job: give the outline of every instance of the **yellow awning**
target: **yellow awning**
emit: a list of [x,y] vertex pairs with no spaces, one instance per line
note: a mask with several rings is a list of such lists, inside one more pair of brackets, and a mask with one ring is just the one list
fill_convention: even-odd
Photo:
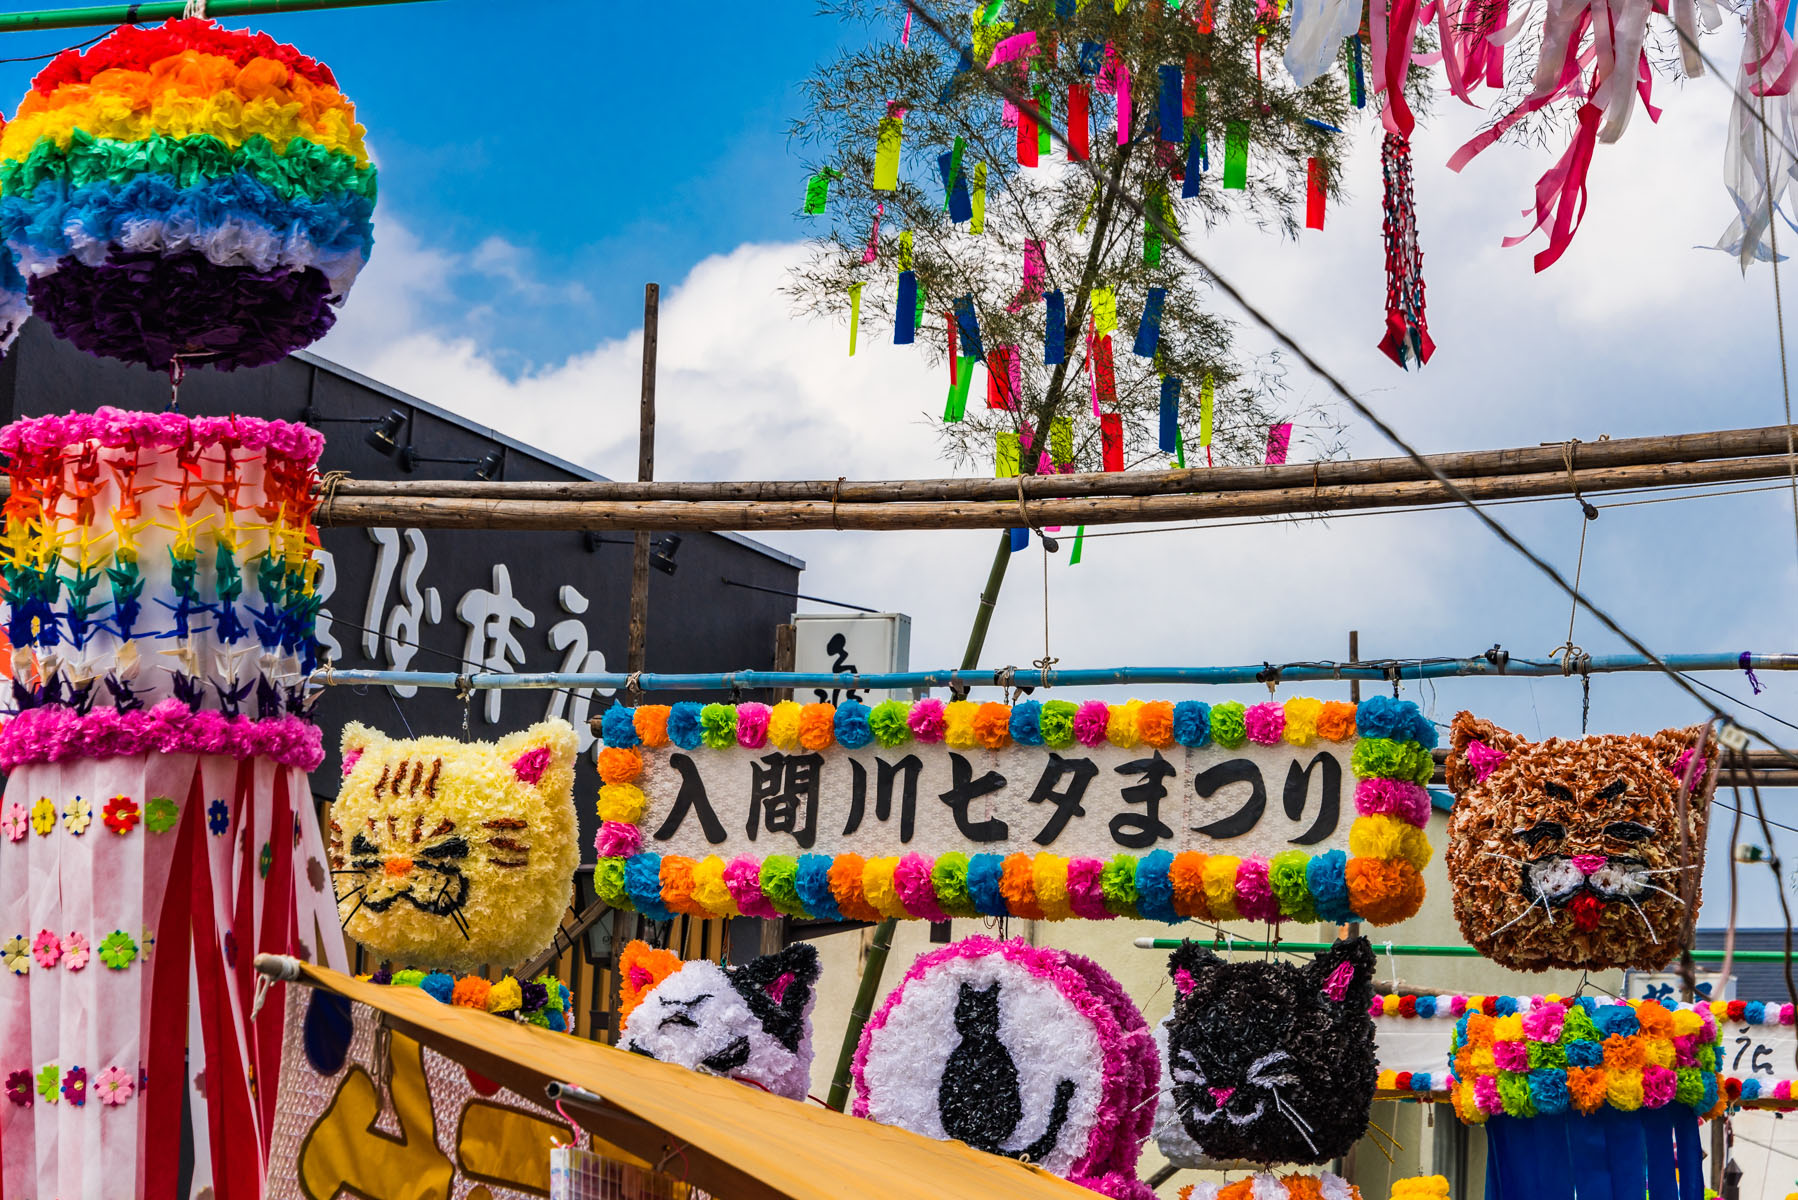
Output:
[[591,1041],[440,1003],[417,988],[378,986],[308,964],[299,964],[303,982],[334,992],[386,1014],[388,1026],[528,1098],[541,1101],[550,1080],[577,1086],[604,1098],[603,1108],[566,1107],[594,1135],[651,1163],[670,1161],[670,1170],[712,1194],[727,1200],[780,1197],[796,1200],[843,1200],[867,1197],[932,1200],[975,1195],[985,1200],[1094,1200],[1094,1193],[1026,1164],[767,1093],[746,1084],[690,1071]]

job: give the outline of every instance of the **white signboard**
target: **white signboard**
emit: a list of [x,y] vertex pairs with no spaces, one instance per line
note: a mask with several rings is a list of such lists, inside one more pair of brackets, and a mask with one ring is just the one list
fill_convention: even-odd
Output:
[[[876,614],[795,614],[795,671],[842,674],[871,674],[909,670],[910,617],[904,614],[884,613]],[[801,701],[838,704],[853,699],[871,706],[887,699],[913,699],[911,692],[846,688],[797,689],[794,699]]]

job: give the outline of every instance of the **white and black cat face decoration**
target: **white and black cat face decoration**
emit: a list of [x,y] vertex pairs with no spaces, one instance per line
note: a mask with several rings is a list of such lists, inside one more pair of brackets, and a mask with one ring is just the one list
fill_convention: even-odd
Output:
[[921,957],[865,1028],[855,1061],[855,1114],[937,1138],[960,1140],[982,1151],[1025,1159],[1076,1182],[1119,1197],[1139,1196],[1135,1164],[1150,1127],[1160,1075],[1147,1025],[1116,981],[1089,960],[1067,952],[975,937]]
[[1377,1075],[1373,1024],[1369,1014],[1375,957],[1366,938],[1341,941],[1302,967],[1269,960],[1227,964],[1205,947],[1189,941],[1172,954],[1169,970],[1176,989],[1174,1008],[1154,1035],[1170,1080],[1155,1127],[1158,1146],[1172,1164],[1191,1167],[1201,1159],[1304,1164],[1320,1164],[1345,1153],[1366,1132]]
[[625,1014],[619,1044],[622,1049],[692,1069],[752,1082],[775,1094],[802,1101],[807,1096],[813,1053],[811,1015],[820,968],[816,949],[805,942],[731,968],[703,960],[683,962],[670,952],[653,950],[642,942],[631,942],[621,959]]

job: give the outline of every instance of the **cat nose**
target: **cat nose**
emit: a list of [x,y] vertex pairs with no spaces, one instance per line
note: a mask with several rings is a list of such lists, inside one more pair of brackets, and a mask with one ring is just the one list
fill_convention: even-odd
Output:
[[1236,1089],[1234,1087],[1222,1088],[1215,1087],[1207,1089],[1214,1100],[1215,1106],[1221,1109],[1233,1095]]
[[394,876],[403,875],[411,870],[414,862],[409,858],[399,857],[387,859],[384,865],[384,871],[387,875]]
[[1609,860],[1606,856],[1589,854],[1572,856],[1571,862],[1582,874],[1591,875],[1604,867]]

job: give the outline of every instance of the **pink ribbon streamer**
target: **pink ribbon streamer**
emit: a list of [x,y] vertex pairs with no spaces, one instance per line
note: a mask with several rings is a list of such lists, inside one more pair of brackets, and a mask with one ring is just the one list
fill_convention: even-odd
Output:
[[1265,462],[1266,465],[1282,465],[1286,462],[1289,448],[1292,427],[1290,423],[1281,423],[1271,426],[1268,437]]
[[1046,277],[1046,260],[1043,243],[1039,240],[1026,239],[1024,243],[1024,257],[1021,290],[1007,306],[1007,313],[1019,313],[1025,305],[1041,299],[1044,293]]
[[1105,49],[1104,63],[1096,82],[1096,91],[1116,96],[1117,144],[1121,146],[1128,144],[1132,122],[1131,79],[1129,66],[1117,55],[1113,46],[1109,42]]
[[1596,142],[1602,110],[1588,102],[1580,109],[1575,137],[1559,162],[1541,177],[1536,188],[1536,223],[1528,233],[1504,239],[1505,247],[1517,245],[1552,222],[1549,246],[1534,257],[1535,271],[1541,272],[1558,260],[1567,248],[1583,217],[1587,201],[1586,180]]
[[884,213],[884,202],[879,202],[877,207],[868,241],[861,261],[865,264],[874,262],[877,256],[881,218]]

